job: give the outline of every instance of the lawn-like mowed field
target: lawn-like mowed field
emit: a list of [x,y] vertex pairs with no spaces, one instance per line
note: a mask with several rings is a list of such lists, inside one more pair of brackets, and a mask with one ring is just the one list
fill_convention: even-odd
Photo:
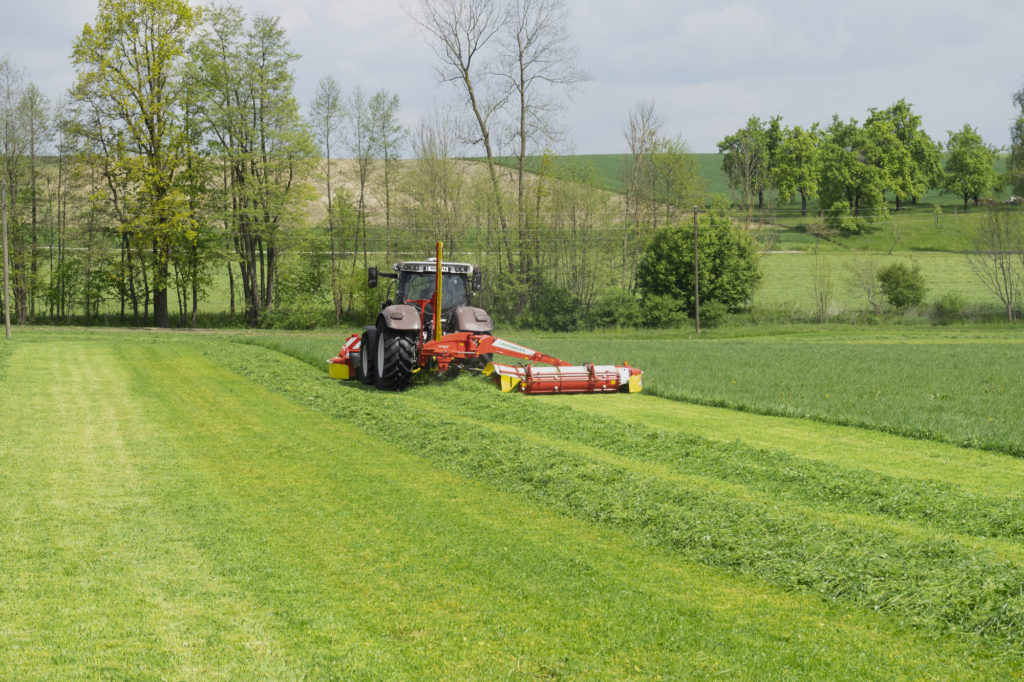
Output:
[[[1014,329],[982,332],[877,330],[692,340],[682,335],[516,335],[514,339],[574,360],[631,361],[647,370],[647,394],[539,397],[502,394],[478,375],[442,382],[424,376],[403,394],[386,394],[326,379],[324,359],[340,346],[342,335],[158,333],[19,329],[13,342],[0,346],[0,574],[0,679],[53,678],[634,678],[723,676],[748,679],[997,678],[1024,674],[1024,461],[1004,453],[1021,445],[1020,344]],[[942,410],[920,400],[923,391],[944,392]],[[682,402],[674,398],[739,406],[746,411]],[[904,438],[900,428],[946,441]],[[990,450],[966,449],[955,444],[976,441]]]

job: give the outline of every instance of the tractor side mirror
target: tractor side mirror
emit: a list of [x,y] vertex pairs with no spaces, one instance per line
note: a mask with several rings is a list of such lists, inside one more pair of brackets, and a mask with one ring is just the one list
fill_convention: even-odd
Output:
[[377,287],[378,283],[378,271],[376,267],[368,267],[368,287],[372,289]]
[[478,292],[482,290],[482,273],[480,269],[476,268],[473,273],[472,280],[472,289],[474,292]]

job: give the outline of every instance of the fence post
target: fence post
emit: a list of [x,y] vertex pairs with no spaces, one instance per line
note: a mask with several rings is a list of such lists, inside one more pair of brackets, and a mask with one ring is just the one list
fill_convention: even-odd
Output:
[[699,259],[698,236],[698,207],[694,205],[693,210],[694,257],[694,283],[695,305],[695,325],[696,333],[700,334],[700,304],[699,281]]

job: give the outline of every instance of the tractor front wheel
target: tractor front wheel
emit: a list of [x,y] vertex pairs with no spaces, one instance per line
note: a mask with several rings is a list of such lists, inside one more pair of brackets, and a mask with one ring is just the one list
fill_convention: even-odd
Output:
[[361,339],[360,356],[360,367],[358,375],[364,385],[374,385],[376,381],[376,362],[375,355],[378,343],[378,331],[376,327],[372,326],[367,326]]
[[397,332],[385,327],[377,328],[375,360],[376,378],[376,388],[384,390],[403,390],[409,386],[417,361],[416,334]]

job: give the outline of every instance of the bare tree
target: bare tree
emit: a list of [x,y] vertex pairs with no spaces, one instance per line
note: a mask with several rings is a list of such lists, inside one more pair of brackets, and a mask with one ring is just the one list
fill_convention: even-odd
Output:
[[506,17],[498,0],[420,0],[418,12],[411,14],[412,18],[427,36],[431,47],[440,61],[438,76],[442,82],[455,84],[463,93],[474,119],[479,135],[467,140],[474,144],[481,144],[485,151],[494,207],[501,229],[507,264],[510,274],[515,272],[502,193],[496,169],[492,140],[492,118],[510,96],[507,87],[503,89],[504,81],[493,77],[493,69],[486,51],[489,44],[502,30]]
[[623,169],[623,183],[625,187],[625,201],[626,219],[623,232],[621,286],[626,287],[630,279],[627,272],[630,232],[639,233],[642,225],[654,204],[655,167],[654,156],[663,123],[652,100],[635,103],[629,111],[626,126],[623,132],[629,151],[629,155]]
[[413,219],[414,224],[431,228],[424,245],[440,239],[449,244],[453,241],[456,229],[462,225],[463,202],[466,180],[452,159],[461,154],[456,128],[457,124],[454,112],[449,109],[436,109],[423,120],[413,132],[411,142],[414,159],[403,179],[403,184],[407,192],[413,199],[417,212]]
[[326,76],[319,81],[310,110],[310,119],[315,137],[326,162],[327,215],[330,251],[331,281],[333,302],[335,308],[336,322],[340,325],[343,299],[340,291],[336,256],[336,227],[334,219],[332,180],[332,150],[338,142],[346,113],[341,89],[334,77]]
[[991,292],[997,296],[1004,306],[1008,320],[1012,320],[1021,297],[1024,280],[1024,228],[1019,210],[1007,210],[989,209],[986,220],[979,224],[974,241],[975,252],[966,255],[972,271]]
[[358,219],[357,230],[362,232],[363,266],[367,267],[366,190],[372,165],[377,155],[377,143],[374,135],[368,100],[357,85],[349,99],[348,110],[349,121],[348,130],[348,148],[356,160],[357,178],[359,185],[359,193],[357,201]]
[[384,175],[386,241],[386,260],[390,260],[391,232],[391,191],[393,180],[393,163],[400,151],[405,139],[406,131],[396,118],[399,107],[398,95],[389,93],[385,90],[379,90],[371,99],[369,104],[371,135],[375,147],[383,158]]
[[881,312],[881,292],[878,277],[878,264],[877,259],[870,257],[857,257],[847,262],[845,267],[847,272],[846,282],[853,291],[863,294],[874,312]]
[[589,76],[577,66],[578,51],[570,44],[571,37],[567,28],[570,22],[565,0],[517,0],[509,5],[507,20],[500,39],[500,58],[501,75],[514,97],[516,105],[514,133],[517,164],[518,226],[522,240],[525,214],[525,179],[527,154],[531,145],[537,146],[556,139],[559,133],[555,116],[563,108],[564,97]]
[[816,316],[819,323],[825,322],[830,314],[833,297],[833,282],[830,263],[826,256],[818,250],[816,245],[812,277],[812,284],[816,308]]

